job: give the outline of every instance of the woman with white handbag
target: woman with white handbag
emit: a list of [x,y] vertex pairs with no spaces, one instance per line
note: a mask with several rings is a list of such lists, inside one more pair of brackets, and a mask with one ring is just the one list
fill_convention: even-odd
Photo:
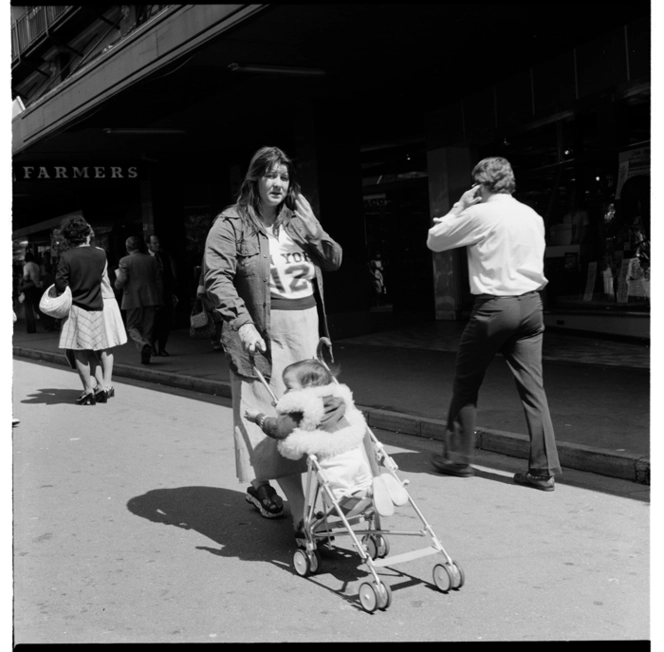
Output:
[[[82,216],[75,215],[64,220],[58,233],[61,240],[60,256],[54,286],[58,297],[69,290],[71,294],[71,307],[61,329],[59,348],[73,351],[74,363],[85,389],[75,402],[80,405],[94,405],[98,402],[105,403],[114,392],[109,382],[111,376],[103,373],[104,360],[108,364],[108,349],[122,342],[122,334],[126,338],[123,325],[119,329],[115,321],[115,331],[109,329],[105,319],[114,315],[105,312],[103,281],[107,265],[106,254],[103,249],[91,246],[92,229]],[[97,388],[94,382],[97,377]]]

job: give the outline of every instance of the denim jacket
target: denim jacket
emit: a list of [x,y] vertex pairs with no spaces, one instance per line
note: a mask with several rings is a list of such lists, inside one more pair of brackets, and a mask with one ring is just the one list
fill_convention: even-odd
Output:
[[[203,267],[206,295],[212,305],[222,318],[222,330],[221,339],[230,368],[239,375],[255,379],[249,354],[244,351],[237,331],[245,324],[254,324],[267,346],[267,353],[257,352],[254,357],[255,366],[268,380],[271,376],[270,326],[270,257],[268,236],[262,228],[255,234],[253,225],[241,215],[236,206],[232,206],[216,217],[206,238]],[[322,317],[323,335],[329,337],[323,292],[322,271],[335,271],[341,266],[342,248],[323,231],[320,238],[311,238],[301,221],[288,208],[283,208],[284,218],[281,225],[296,243],[309,255],[316,268],[316,288],[319,294]]]

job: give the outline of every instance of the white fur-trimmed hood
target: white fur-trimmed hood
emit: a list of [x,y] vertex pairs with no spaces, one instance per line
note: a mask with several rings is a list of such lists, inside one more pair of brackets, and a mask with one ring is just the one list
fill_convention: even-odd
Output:
[[[321,457],[328,457],[346,452],[361,445],[367,428],[364,416],[354,405],[351,390],[344,384],[333,383],[320,387],[312,387],[286,393],[277,403],[276,408],[281,413],[301,411],[303,416],[300,426],[278,444],[278,450],[285,457],[292,459],[300,459],[303,455],[314,454]],[[325,415],[324,398],[330,396],[338,397],[344,401],[346,409],[344,416],[350,425],[333,432],[323,431],[317,427]]]

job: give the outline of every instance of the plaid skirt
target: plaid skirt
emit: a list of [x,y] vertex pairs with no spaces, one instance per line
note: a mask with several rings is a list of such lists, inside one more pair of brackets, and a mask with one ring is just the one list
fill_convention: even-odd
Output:
[[103,350],[109,348],[104,323],[103,311],[88,311],[78,306],[72,305],[69,315],[62,324],[59,345],[60,349],[87,350]]

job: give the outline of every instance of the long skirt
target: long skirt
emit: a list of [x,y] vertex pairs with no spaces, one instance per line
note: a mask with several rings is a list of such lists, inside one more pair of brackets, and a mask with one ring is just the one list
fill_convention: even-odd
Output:
[[104,326],[103,310],[95,311],[89,311],[73,304],[69,314],[62,325],[59,343],[59,348],[63,349],[84,350],[103,350],[109,347]]
[[[290,460],[282,456],[277,449],[277,440],[267,437],[258,425],[244,419],[245,409],[252,409],[271,416],[277,416],[271,396],[260,380],[243,377],[230,371],[234,425],[236,468],[238,480],[243,483],[256,479],[261,480],[276,479],[305,472],[307,468],[306,456],[299,460]],[[313,307],[305,310],[271,310],[271,329],[272,375],[268,386],[279,400],[286,389],[282,378],[283,369],[293,362],[316,357],[316,350],[319,339],[317,308]]]

